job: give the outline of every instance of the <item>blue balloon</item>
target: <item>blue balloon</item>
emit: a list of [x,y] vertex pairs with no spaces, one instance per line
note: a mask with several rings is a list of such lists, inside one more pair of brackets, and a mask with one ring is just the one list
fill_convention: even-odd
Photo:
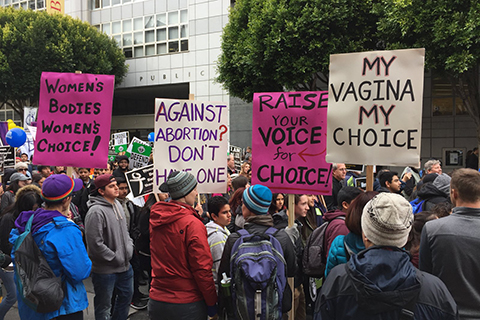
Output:
[[153,141],[155,140],[155,136],[154,132],[152,132],[148,134],[148,141],[154,142]]
[[6,141],[10,146],[15,147],[19,147],[23,145],[26,141],[27,137],[25,131],[19,128],[13,128],[7,132],[6,135]]

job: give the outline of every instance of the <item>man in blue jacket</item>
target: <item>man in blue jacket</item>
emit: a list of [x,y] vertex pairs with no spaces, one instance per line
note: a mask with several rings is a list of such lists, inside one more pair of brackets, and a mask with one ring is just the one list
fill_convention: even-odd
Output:
[[412,208],[406,199],[397,194],[389,193],[380,193],[367,203],[363,211],[361,223],[363,232],[362,236],[366,249],[351,257],[348,263],[336,266],[330,273],[323,285],[315,310],[314,320],[339,319],[371,320],[380,319],[416,319],[449,320],[457,319],[457,306],[451,295],[441,280],[434,276],[416,269],[411,263],[409,253],[402,249],[406,243],[412,226],[413,220]]
[[[47,320],[52,319],[83,319],[83,310],[88,307],[87,294],[83,282],[90,274],[92,264],[88,256],[82,240],[82,235],[78,226],[68,218],[72,193],[82,188],[82,182],[78,179],[74,180],[66,175],[58,175],[49,176],[44,182],[42,188],[42,197],[45,202],[45,208],[40,208],[34,211],[23,211],[15,221],[15,228],[11,233],[10,241],[13,245],[16,239],[24,232],[28,220],[34,215],[31,232],[35,241],[55,275],[61,277],[65,296],[60,309],[49,313],[38,313],[25,304],[18,292],[18,308],[21,319]],[[11,251],[14,259],[15,251]]]

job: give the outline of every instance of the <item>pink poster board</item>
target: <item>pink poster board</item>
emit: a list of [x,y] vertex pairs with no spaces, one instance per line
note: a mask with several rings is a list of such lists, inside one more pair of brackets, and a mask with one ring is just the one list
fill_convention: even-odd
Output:
[[262,184],[270,188],[272,192],[296,194],[331,194],[331,165],[325,161],[326,145],[328,91],[320,92],[293,92],[255,93],[253,101],[252,156],[252,184]]
[[37,134],[35,142],[35,151],[33,163],[41,165],[53,165],[107,168],[108,150],[112,113],[114,82],[114,75],[105,75],[62,73],[43,72],[41,77],[39,106],[37,122]]

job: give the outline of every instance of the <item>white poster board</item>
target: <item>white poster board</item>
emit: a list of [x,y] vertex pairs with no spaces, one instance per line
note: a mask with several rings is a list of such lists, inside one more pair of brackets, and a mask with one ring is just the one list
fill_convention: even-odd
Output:
[[211,102],[192,100],[173,100],[156,98],[155,105],[154,175],[155,185],[154,193],[158,191],[158,187],[164,182],[170,173],[175,170],[191,172],[198,180],[198,193],[226,193],[227,187],[227,163],[226,158],[228,151],[228,103],[220,102]]
[[370,165],[418,166],[420,159],[424,72],[425,49],[405,49],[407,50],[378,51],[330,55],[327,149],[326,161],[332,163],[354,163]]

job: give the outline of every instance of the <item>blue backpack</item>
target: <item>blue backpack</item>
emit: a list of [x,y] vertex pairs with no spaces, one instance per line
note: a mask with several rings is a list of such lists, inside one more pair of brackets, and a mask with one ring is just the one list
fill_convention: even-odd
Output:
[[247,320],[277,320],[282,318],[282,301],[287,282],[286,271],[286,263],[283,255],[283,251],[280,243],[273,235],[279,230],[269,227],[264,234],[257,234],[251,235],[244,229],[237,231],[241,236],[234,244],[232,250],[232,256],[230,262],[230,268],[232,279],[232,296],[235,315],[236,319]]
[[416,214],[423,211],[424,203],[425,203],[425,199],[422,199],[418,198],[410,202],[411,205],[413,210],[413,214]]

